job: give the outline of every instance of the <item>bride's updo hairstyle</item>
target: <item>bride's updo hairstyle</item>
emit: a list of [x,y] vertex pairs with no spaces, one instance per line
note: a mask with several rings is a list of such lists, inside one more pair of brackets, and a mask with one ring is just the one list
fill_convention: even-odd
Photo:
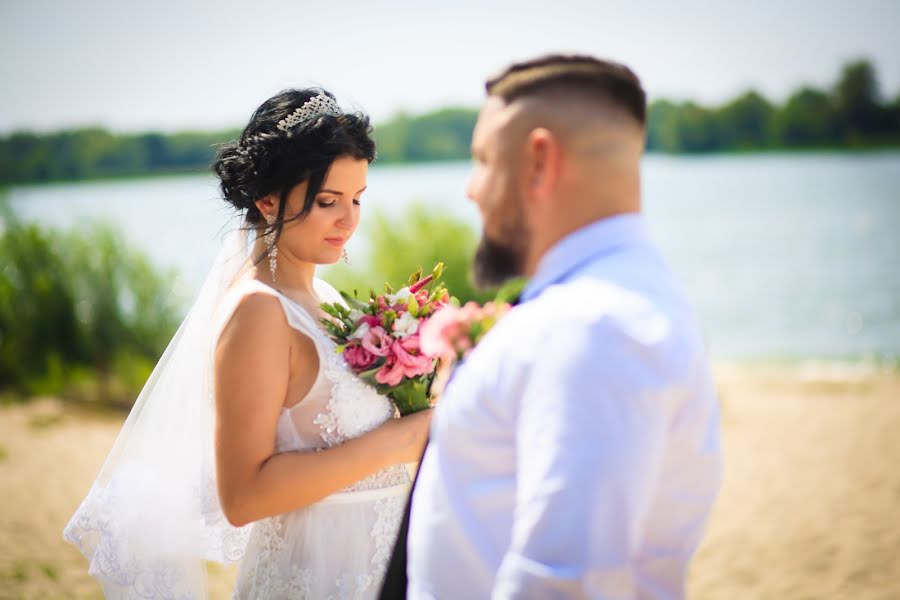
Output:
[[[367,160],[370,164],[375,158],[375,145],[369,119],[365,114],[325,111],[317,112],[297,121],[290,117],[310,100],[321,94],[334,101],[333,94],[320,88],[285,90],[266,100],[254,113],[237,141],[223,145],[219,150],[212,168],[219,179],[221,194],[226,201],[244,213],[247,223],[258,231],[269,229],[254,201],[276,192],[280,200],[277,217],[271,228],[275,230],[277,240],[286,221],[304,218],[310,211],[333,161],[342,157]],[[286,201],[291,190],[304,181],[309,182],[302,211],[295,215],[285,215]],[[285,127],[286,118],[291,125]]]

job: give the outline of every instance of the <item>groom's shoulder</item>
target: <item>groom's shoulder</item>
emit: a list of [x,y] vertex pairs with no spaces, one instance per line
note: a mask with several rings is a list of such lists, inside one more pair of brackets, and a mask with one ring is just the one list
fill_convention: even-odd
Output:
[[567,328],[583,328],[604,324],[608,325],[628,321],[637,321],[666,312],[662,302],[645,292],[624,286],[616,282],[603,279],[585,277],[549,286],[533,299],[518,306],[510,314],[515,317],[516,328],[543,334]]
[[489,339],[507,354],[525,359],[558,340],[584,340],[587,345],[609,346],[613,344],[626,344],[632,348],[641,347],[649,351],[667,352],[674,346],[694,345],[695,341],[690,326],[665,296],[627,286],[611,280],[593,277],[583,277],[550,286],[536,297],[515,307],[496,327]]

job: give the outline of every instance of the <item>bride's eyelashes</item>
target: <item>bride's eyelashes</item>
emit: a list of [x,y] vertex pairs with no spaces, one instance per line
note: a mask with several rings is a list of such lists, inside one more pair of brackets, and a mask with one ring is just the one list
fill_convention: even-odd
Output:
[[[335,205],[338,201],[333,199],[329,200],[322,199],[317,201],[318,206],[322,208],[329,208]],[[354,198],[353,202],[356,206],[360,206],[361,202],[359,198]]]

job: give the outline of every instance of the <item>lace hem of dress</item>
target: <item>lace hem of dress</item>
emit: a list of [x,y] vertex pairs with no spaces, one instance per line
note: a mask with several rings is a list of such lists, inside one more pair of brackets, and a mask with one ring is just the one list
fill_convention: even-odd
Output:
[[384,577],[405,506],[405,495],[379,499],[371,504],[377,516],[369,534],[373,543],[373,551],[369,563],[371,568],[365,572],[349,572],[340,574],[330,582],[323,581],[320,574],[314,573],[311,569],[293,563],[288,570],[279,565],[278,556],[289,547],[283,535],[283,516],[272,517],[256,522],[254,526],[253,539],[254,546],[259,549],[254,565],[245,571],[245,579],[239,582],[233,593],[232,600],[239,600],[243,598],[292,599],[298,600],[312,598],[312,590],[330,589],[331,593],[325,596],[325,600],[348,600],[358,598],[380,586]]
[[[170,599],[195,598],[198,590],[203,588],[204,567],[201,556],[194,553],[148,559],[140,540],[153,533],[145,531],[141,535],[134,531],[126,531],[124,524],[134,520],[122,517],[128,513],[127,501],[117,492],[115,482],[105,486],[92,488],[63,532],[64,538],[78,548],[89,561],[89,573],[102,582],[106,595],[114,597],[153,599]],[[206,558],[223,562],[232,562],[240,559],[251,532],[251,527],[234,528],[227,524],[210,524],[214,529],[205,528],[203,552]]]

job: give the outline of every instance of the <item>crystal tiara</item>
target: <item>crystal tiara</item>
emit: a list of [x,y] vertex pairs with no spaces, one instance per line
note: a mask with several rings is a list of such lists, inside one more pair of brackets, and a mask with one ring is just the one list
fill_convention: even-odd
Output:
[[277,128],[283,131],[287,131],[301,122],[309,119],[312,117],[324,114],[337,116],[342,112],[333,98],[321,92],[308,100],[301,106],[293,111],[290,115],[278,122]]

